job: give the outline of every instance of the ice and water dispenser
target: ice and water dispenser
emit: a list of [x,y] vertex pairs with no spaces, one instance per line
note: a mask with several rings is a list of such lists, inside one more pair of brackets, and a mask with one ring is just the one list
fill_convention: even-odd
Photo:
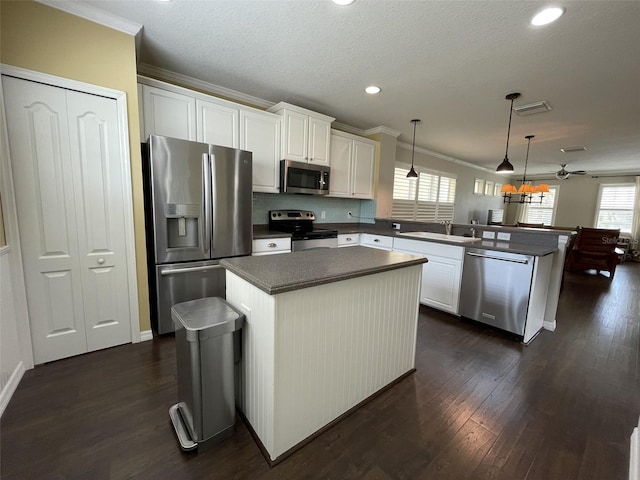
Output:
[[199,232],[201,205],[197,204],[165,204],[165,210],[167,241],[167,248],[192,248],[199,247]]

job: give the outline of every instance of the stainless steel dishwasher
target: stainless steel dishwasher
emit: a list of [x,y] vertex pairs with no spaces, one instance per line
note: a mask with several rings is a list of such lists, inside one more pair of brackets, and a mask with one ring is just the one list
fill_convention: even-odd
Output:
[[533,275],[534,261],[533,256],[489,250],[467,248],[465,254],[463,268],[460,302],[460,315],[513,333],[524,336],[530,294]]

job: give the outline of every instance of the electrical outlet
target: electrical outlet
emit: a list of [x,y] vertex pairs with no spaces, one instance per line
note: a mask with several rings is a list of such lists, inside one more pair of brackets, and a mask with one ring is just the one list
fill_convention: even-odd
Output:
[[487,239],[494,239],[495,237],[495,232],[491,231],[483,231],[482,234],[482,238]]
[[401,225],[398,223],[392,223],[392,229],[395,230],[400,230]]
[[325,211],[321,211],[321,215],[320,217],[321,219],[325,219],[326,217],[326,213]]
[[506,232],[498,232],[497,237],[498,240],[504,240],[509,241],[511,236],[510,233]]

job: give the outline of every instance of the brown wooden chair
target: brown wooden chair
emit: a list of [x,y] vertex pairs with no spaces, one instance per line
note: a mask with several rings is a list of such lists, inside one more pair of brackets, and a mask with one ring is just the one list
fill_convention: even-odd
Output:
[[543,228],[545,224],[541,223],[531,223],[517,222],[517,227],[537,228]]
[[578,232],[572,247],[566,259],[565,266],[566,270],[595,270],[598,272],[605,271],[609,272],[609,279],[612,280],[614,276],[616,267],[619,262],[619,255],[616,251],[616,247],[620,232],[620,229],[605,229],[587,228],[583,227],[578,229]]

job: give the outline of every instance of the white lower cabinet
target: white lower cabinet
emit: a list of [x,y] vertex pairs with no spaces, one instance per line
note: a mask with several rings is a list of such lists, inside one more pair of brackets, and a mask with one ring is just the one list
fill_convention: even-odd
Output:
[[291,252],[291,237],[283,237],[281,238],[254,239],[252,245],[252,256],[267,255],[274,254],[287,253]]
[[338,234],[338,247],[342,247],[355,246],[359,245],[360,241],[360,236],[359,232],[354,234]]
[[382,235],[378,235],[364,233],[360,235],[360,245],[385,250],[391,251],[393,248],[393,244],[394,240],[393,237]]
[[453,246],[444,244],[399,238],[394,238],[393,251],[425,256],[429,262],[423,265],[421,292],[420,299],[421,303],[449,313],[459,315],[459,302],[462,268],[462,263],[464,255],[464,247]]

